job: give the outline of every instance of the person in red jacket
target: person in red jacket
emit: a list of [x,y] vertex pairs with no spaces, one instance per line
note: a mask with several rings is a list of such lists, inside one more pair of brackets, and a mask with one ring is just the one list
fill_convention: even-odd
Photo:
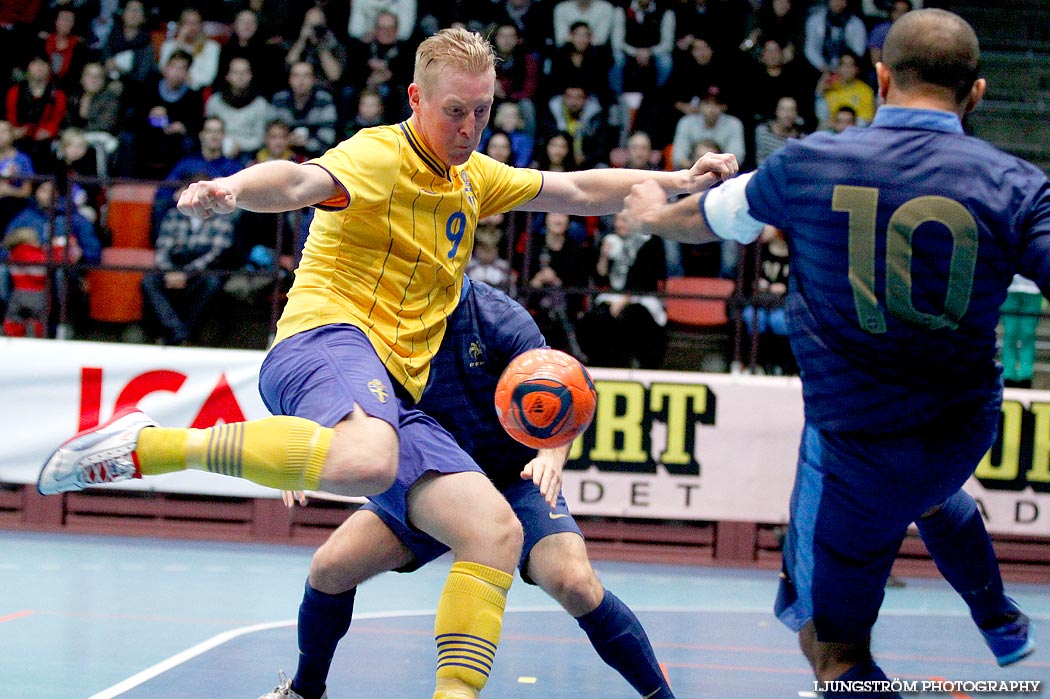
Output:
[[26,67],[25,78],[9,88],[6,97],[6,119],[14,128],[16,146],[28,155],[37,166],[48,156],[51,145],[58,133],[66,112],[66,94],[53,83],[51,65],[41,56],[33,56]]
[[[3,239],[3,249],[0,253],[6,253],[6,265],[9,272],[13,288],[2,325],[3,335],[11,337],[27,337],[44,338],[49,308],[47,293],[48,271],[48,251],[41,243],[35,230],[25,227],[19,227],[11,230]],[[71,241],[73,246],[66,252],[67,241],[65,237],[56,237],[52,242],[51,260],[66,261],[68,251],[68,261],[74,263],[79,260],[80,252],[75,240]]]
[[57,86],[67,93],[77,86],[83,66],[88,62],[89,49],[86,41],[75,33],[76,15],[72,7],[60,7],[55,12],[53,30],[41,35],[44,45],[44,51],[53,70],[53,78]]

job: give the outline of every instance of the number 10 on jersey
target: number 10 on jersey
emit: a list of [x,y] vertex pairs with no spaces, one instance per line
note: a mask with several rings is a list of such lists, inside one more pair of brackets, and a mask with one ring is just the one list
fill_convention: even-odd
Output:
[[[978,247],[978,230],[976,222],[968,210],[957,201],[942,196],[921,196],[909,200],[894,210],[883,233],[885,237],[885,300],[890,314],[906,322],[934,329],[955,329],[968,308],[973,289]],[[879,304],[875,287],[876,267],[877,213],[879,188],[839,185],[833,191],[832,210],[849,214],[849,278],[860,325],[870,334],[886,333],[886,318]],[[952,247],[943,312],[935,315],[915,309],[912,299],[912,264],[914,237],[918,227],[927,222],[940,223],[951,233]]]

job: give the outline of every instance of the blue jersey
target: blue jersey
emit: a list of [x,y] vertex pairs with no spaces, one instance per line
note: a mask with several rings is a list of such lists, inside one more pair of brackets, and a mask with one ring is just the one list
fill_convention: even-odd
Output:
[[460,303],[449,318],[448,327],[440,348],[431,363],[429,380],[416,407],[437,420],[485,472],[499,489],[520,481],[520,469],[536,455],[536,451],[512,439],[499,423],[494,404],[495,387],[503,370],[514,357],[525,351],[546,346],[544,338],[530,315],[520,304],[486,284],[467,279]]
[[769,158],[748,182],[746,194],[751,216],[786,232],[791,254],[789,313],[792,346],[801,369],[807,420],[824,429],[880,431],[916,427],[937,418],[947,406],[998,402],[1001,394],[995,330],[1012,275],[1019,273],[1035,281],[1046,296],[1050,290],[1050,183],[1040,170],[977,139],[965,136],[955,114],[882,106],[870,128],[850,129],[841,135],[819,134],[789,144]]

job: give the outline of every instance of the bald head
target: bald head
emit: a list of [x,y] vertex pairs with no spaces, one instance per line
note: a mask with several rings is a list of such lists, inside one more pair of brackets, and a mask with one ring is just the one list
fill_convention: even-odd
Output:
[[959,103],[965,101],[978,77],[979,50],[978,39],[971,26],[958,15],[938,9],[925,9],[905,14],[892,25],[883,47],[882,62],[889,70],[897,87],[905,92],[932,88],[948,89]]

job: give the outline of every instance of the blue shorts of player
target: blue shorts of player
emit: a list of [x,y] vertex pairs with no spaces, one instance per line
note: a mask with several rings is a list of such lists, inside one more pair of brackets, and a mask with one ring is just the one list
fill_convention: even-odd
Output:
[[407,518],[405,492],[422,474],[431,471],[446,473],[481,470],[458,445],[450,434],[428,415],[411,407],[411,399],[400,385],[390,377],[368,339],[360,329],[348,324],[333,324],[308,330],[283,340],[271,349],[261,367],[259,381],[260,394],[267,408],[274,414],[303,417],[332,428],[353,411],[355,402],[367,415],[381,419],[393,426],[399,437],[401,454],[396,482],[389,490],[370,499],[401,519]]
[[803,431],[795,484],[791,499],[789,528],[783,547],[784,570],[775,609],[782,622],[796,632],[812,618],[820,642],[865,643],[874,624],[883,599],[885,584],[909,525],[934,506],[944,502],[962,487],[993,442],[1000,414],[996,403],[975,409],[971,406],[948,411],[935,421],[914,430],[889,433],[829,432],[807,423]]
[[[522,480],[503,489],[502,493],[509,503],[523,526],[524,540],[519,567],[522,579],[528,584],[536,584],[526,573],[528,558],[532,549],[542,538],[556,533],[568,532],[583,536],[577,524],[569,512],[564,498],[559,494],[556,508],[552,511],[536,485],[531,481]],[[448,547],[410,525],[403,516],[395,516],[371,499],[363,508],[376,513],[413,555],[414,560],[397,572],[410,572],[416,570],[449,551]],[[398,481],[390,491],[400,491],[403,498],[407,498],[408,490],[399,474]],[[425,472],[417,467],[408,466],[402,459],[400,471],[409,467],[420,476]],[[388,491],[382,495],[386,498],[393,493]]]

